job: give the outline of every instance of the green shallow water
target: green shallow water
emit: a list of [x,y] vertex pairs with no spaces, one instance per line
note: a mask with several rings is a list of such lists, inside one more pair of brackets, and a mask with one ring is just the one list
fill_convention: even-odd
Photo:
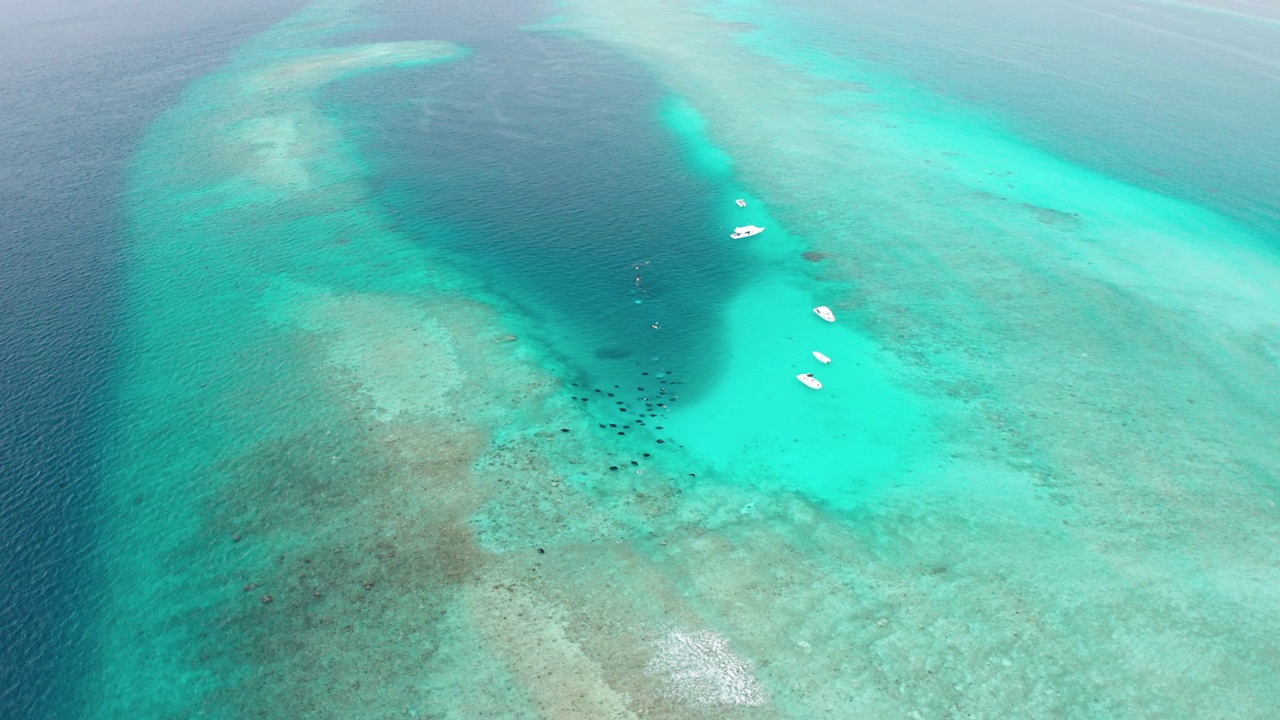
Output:
[[[115,439],[108,451],[100,655],[87,689],[94,717],[1157,717],[1270,717],[1276,713],[1278,452],[1266,431],[1280,420],[1280,267],[1271,240],[1201,207],[1134,187],[1030,146],[989,118],[828,47],[843,42],[840,26],[817,28],[767,3],[597,2],[563,2],[554,22],[525,27],[537,53],[567,52],[619,70],[646,100],[612,121],[670,152],[633,172],[634,187],[677,172],[690,177],[670,215],[652,270],[595,220],[596,195],[537,219],[559,230],[527,241],[551,271],[519,272],[521,246],[465,208],[440,207],[422,160],[472,106],[448,84],[496,57],[442,20],[439,39],[336,45],[392,32],[344,2],[321,2],[252,41],[152,127],[131,169],[132,266]],[[399,124],[348,102],[393,86],[438,123]],[[551,173],[585,161],[499,117],[494,126],[543,151]],[[529,171],[516,156],[475,168],[477,188],[506,188]],[[665,407],[619,436],[617,409],[653,404],[656,378]],[[725,229],[751,221],[765,234],[730,245]],[[826,385],[815,393],[794,380],[810,370]],[[440,164],[442,176],[468,182],[467,169]],[[835,325],[812,315],[818,303],[836,310]]]

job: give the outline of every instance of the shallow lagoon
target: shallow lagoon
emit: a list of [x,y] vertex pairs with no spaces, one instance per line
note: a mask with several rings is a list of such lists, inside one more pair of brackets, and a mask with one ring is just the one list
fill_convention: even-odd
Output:
[[[1269,717],[1276,705],[1276,451],[1265,432],[1280,411],[1279,272],[1272,238],[1214,211],[1136,187],[1027,143],[996,119],[832,46],[854,45],[844,29],[762,3],[674,3],[566,2],[556,16],[506,8],[476,37],[385,7],[395,26],[340,2],[318,3],[247,44],[152,127],[130,170],[131,267],[101,544],[108,604],[99,620],[98,670],[88,681],[90,715],[545,717],[846,717],[852,715],[1088,717]],[[769,230],[742,243],[725,236],[746,219]],[[811,369],[827,384],[817,395],[793,379]],[[840,321],[827,326],[809,309],[830,304]],[[660,228],[654,243],[619,228]]]

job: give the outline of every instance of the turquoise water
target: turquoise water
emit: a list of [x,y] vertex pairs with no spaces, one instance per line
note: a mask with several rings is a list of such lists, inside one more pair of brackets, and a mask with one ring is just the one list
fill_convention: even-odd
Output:
[[851,55],[912,81],[932,92],[976,106],[1036,145],[1120,180],[1218,210],[1273,238],[1280,229],[1280,212],[1270,180],[1280,168],[1280,158],[1265,149],[1280,143],[1280,130],[1268,119],[1280,112],[1280,95],[1270,91],[1280,69],[1280,48],[1275,44],[1275,12],[1254,3],[1240,3],[1228,13],[1213,13],[1207,4],[1112,1],[1043,6],[991,1],[964,3],[919,2],[907,4],[804,2],[796,19],[810,25],[842,28],[841,33],[810,33],[806,43],[834,53]]
[[124,170],[142,133],[191,81],[218,68],[232,49],[303,4],[230,0],[177,13],[160,0],[78,0],[6,5],[0,35],[0,341],[0,581],[0,716],[7,720],[67,718],[79,715],[78,691],[95,641],[85,621],[97,611],[101,587],[85,574],[94,568],[95,502],[101,478],[100,443],[109,423],[103,407],[110,394],[118,311],[116,287],[124,274],[118,255],[125,235],[119,197],[125,185]]
[[[128,269],[99,530],[103,595],[84,714],[95,717],[1272,717],[1277,709],[1277,449],[1268,432],[1280,418],[1280,273],[1266,190],[1242,181],[1219,202],[1198,202],[1206,185],[1114,171],[1085,151],[1087,137],[1040,143],[1052,123],[997,87],[984,99],[953,90],[989,71],[938,71],[935,93],[911,40],[892,46],[897,59],[870,58],[856,6],[572,0],[553,7],[437,3],[426,9],[324,0],[249,41],[150,127],[128,171]],[[750,240],[729,241],[731,227],[752,222],[768,229]],[[795,381],[805,371],[824,381],[816,393]],[[823,303],[838,315],[829,325],[810,311]],[[1208,157],[1207,143],[1168,157]]]

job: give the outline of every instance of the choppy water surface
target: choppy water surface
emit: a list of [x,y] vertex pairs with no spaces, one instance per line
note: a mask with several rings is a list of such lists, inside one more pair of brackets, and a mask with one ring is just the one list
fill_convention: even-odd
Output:
[[[1280,708],[1273,672],[1280,663],[1279,491],[1280,287],[1273,148],[1248,143],[1275,134],[1263,111],[1200,113],[1201,107],[1275,98],[1269,20],[1180,5],[1053,6],[1054,35],[1021,35],[1046,23],[993,4],[875,7],[860,4],[577,0],[552,5],[322,1],[247,41],[150,126],[126,172],[124,267],[96,512],[83,716],[116,717],[1273,717]],[[1218,100],[1193,94],[1243,61],[1257,60]],[[747,241],[726,236],[746,222],[768,228]],[[796,382],[800,372],[818,374],[820,392]],[[1153,127],[1134,122],[1135,107],[1151,108]],[[819,303],[836,311],[833,325],[812,314]]]

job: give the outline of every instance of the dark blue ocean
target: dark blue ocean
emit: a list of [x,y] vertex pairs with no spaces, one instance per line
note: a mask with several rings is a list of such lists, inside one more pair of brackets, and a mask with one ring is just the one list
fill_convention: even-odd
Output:
[[550,4],[497,2],[478,13],[469,2],[439,2],[429,14],[395,1],[381,5],[395,29],[378,28],[377,39],[440,36],[463,44],[474,54],[468,61],[415,72],[365,75],[332,87],[330,101],[355,110],[364,157],[375,166],[380,201],[393,210],[406,232],[425,239],[529,319],[552,348],[591,358],[587,371],[600,381],[632,383],[644,371],[677,373],[692,394],[696,377],[709,377],[725,305],[751,271],[747,253],[727,237],[724,190],[709,179],[687,171],[690,160],[679,136],[660,122],[666,91],[643,65],[610,48],[569,34],[526,30],[552,11]]
[[98,470],[94,449],[102,437],[103,386],[113,369],[112,341],[117,311],[124,169],[147,125],[176,100],[186,84],[217,67],[235,45],[288,14],[301,3],[286,0],[264,3],[236,0],[180,8],[157,0],[7,3],[0,13],[0,315],[0,575],[0,718],[67,718],[74,714],[75,683],[82,673],[84,618],[92,609],[92,510]]

